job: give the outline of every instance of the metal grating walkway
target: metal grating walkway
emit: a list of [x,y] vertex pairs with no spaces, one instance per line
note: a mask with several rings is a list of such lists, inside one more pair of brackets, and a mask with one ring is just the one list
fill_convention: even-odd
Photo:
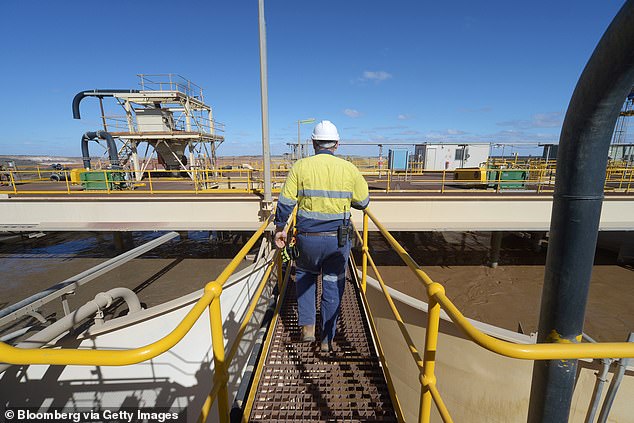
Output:
[[[319,343],[300,343],[300,329],[297,324],[297,307],[294,281],[289,282],[274,330],[270,346],[254,398],[249,421],[257,422],[284,421],[371,421],[392,422],[397,420],[380,362],[375,350],[369,327],[362,309],[362,302],[355,284],[348,280],[346,286],[337,327],[337,333],[333,343],[334,352],[322,353],[319,349]],[[320,327],[319,301],[316,327]],[[317,294],[319,299],[321,292],[319,280]],[[319,341],[321,335],[316,334]]]

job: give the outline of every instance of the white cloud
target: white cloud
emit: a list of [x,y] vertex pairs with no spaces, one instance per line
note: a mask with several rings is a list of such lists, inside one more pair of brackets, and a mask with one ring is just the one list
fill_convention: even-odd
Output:
[[530,120],[513,120],[496,123],[499,126],[507,126],[516,129],[552,128],[556,128],[561,126],[563,121],[563,112],[552,112],[550,113],[541,113],[533,115]]
[[388,79],[391,79],[393,75],[385,71],[364,71],[362,76],[360,79],[363,81],[373,81],[377,83],[380,82],[384,81]]
[[407,114],[399,114],[397,117],[398,120],[408,120],[412,118],[412,116]]
[[447,134],[450,135],[463,135],[467,133],[465,132],[460,130],[454,129],[447,129]]
[[362,114],[362,113],[355,109],[346,108],[343,112],[346,115],[351,118],[357,118],[361,116]]

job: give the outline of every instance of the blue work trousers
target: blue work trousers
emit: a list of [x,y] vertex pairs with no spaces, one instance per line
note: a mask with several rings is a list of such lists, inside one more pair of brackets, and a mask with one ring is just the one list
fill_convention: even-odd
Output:
[[299,256],[296,262],[296,287],[298,307],[298,322],[300,326],[316,324],[316,305],[315,300],[317,276],[322,273],[321,322],[321,332],[322,340],[332,341],[335,335],[337,320],[339,314],[341,299],[344,292],[346,267],[350,251],[350,242],[348,241],[344,247],[338,247],[338,241],[336,236],[310,236],[299,234],[296,239],[299,252]]

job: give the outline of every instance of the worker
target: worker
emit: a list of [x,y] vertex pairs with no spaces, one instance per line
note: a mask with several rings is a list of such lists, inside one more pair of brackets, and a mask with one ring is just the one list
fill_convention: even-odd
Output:
[[362,210],[368,206],[369,200],[368,185],[356,166],[334,155],[340,140],[336,126],[326,119],[317,124],[312,133],[312,138],[315,155],[298,160],[291,169],[279,196],[275,219],[276,231],[274,239],[277,248],[285,248],[288,234],[283,229],[295,206],[298,205],[296,246],[298,253],[296,261],[296,287],[298,307],[298,324],[302,329],[302,342],[315,342],[316,308],[315,297],[317,276],[322,273],[322,283],[320,349],[325,352],[332,351],[332,345],[345,284],[346,265],[350,254],[350,235],[352,231],[350,221],[350,207]]

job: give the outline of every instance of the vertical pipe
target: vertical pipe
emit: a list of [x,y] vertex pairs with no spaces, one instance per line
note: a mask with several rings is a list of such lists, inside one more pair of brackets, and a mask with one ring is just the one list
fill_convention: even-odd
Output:
[[98,97],[99,101],[100,108],[102,121],[103,127],[106,132],[108,131],[107,126],[104,109],[103,104],[103,97]]
[[301,159],[301,145],[300,126],[300,120],[297,121],[298,129],[298,137],[297,152],[296,157],[297,155],[297,160]]
[[[606,423],[612,406],[626,370],[631,360],[630,358],[621,358],[617,363],[617,369],[611,381],[603,404],[598,418],[597,423]],[[630,333],[629,337],[627,342],[634,342],[634,333]]]
[[425,340],[425,346],[423,370],[421,377],[421,401],[419,419],[419,423],[428,423],[430,419],[432,395],[428,385],[435,384],[435,359],[437,347],[437,340],[439,331],[440,313],[440,304],[436,301],[435,294],[439,292],[443,292],[444,288],[439,283],[432,283],[427,289],[429,305],[428,310],[428,321]]
[[229,408],[227,382],[227,370],[225,360],[225,352],[224,339],[220,301],[220,295],[222,291],[221,284],[212,281],[210,289],[214,294],[214,298],[209,306],[209,311],[213,353],[214,357],[214,386],[219,386],[218,393],[218,402],[219,422],[224,423],[229,423]]
[[367,280],[367,256],[369,251],[368,238],[368,215],[364,211],[363,216],[363,241],[362,250],[363,254],[362,259],[362,277],[361,286],[364,293],[366,292]]
[[501,243],[502,243],[503,233],[502,231],[493,231],[491,234],[491,241],[490,245],[491,249],[490,268],[497,268],[500,257]]
[[263,158],[264,164],[263,168],[264,186],[264,193],[263,200],[265,207],[270,206],[272,201],[271,188],[271,162],[269,140],[268,111],[268,94],[267,71],[266,31],[266,27],[264,13],[264,0],[259,0],[259,35],[260,57],[260,71],[261,93],[262,125],[262,140]]
[[[634,0],[627,0],[597,45],[576,86],[565,117],[561,132],[557,159],[556,182],[538,332],[538,343],[561,343],[580,342],[598,233],[610,139],[621,107],[634,81]],[[530,423],[544,423],[568,421],[577,368],[577,360],[539,360],[534,363],[528,419]]]

